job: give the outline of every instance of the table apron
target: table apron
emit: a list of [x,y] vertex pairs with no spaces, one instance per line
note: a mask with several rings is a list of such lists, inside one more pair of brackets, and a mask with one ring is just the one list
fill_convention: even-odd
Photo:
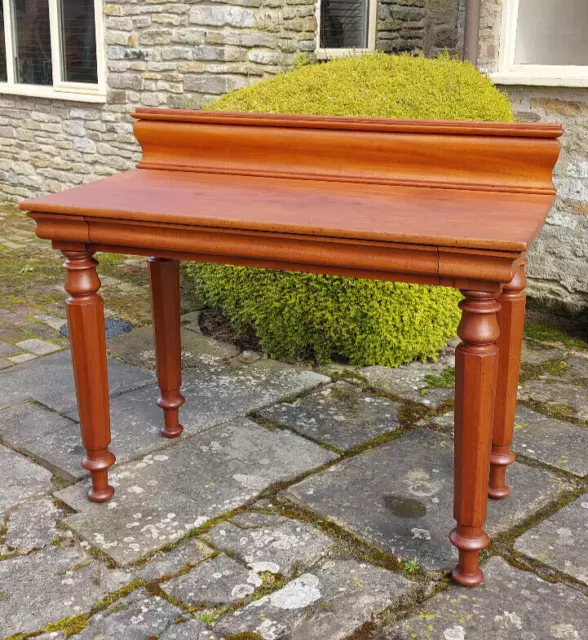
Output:
[[362,278],[454,287],[473,290],[499,291],[501,285],[510,282],[525,257],[525,253],[417,245],[255,231],[98,219],[90,219],[79,216],[34,213],[28,214],[37,221],[37,233],[39,237],[52,240],[55,249],[72,249],[74,244],[81,244],[85,250],[164,257],[189,260]]

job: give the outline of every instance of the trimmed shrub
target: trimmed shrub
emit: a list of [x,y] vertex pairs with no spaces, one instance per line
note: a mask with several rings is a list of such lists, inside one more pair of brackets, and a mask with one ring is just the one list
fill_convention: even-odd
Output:
[[[210,264],[191,263],[186,269],[196,279],[202,299],[208,304],[220,307],[238,335],[255,332],[267,353],[274,357],[313,356],[323,362],[336,355],[346,358],[353,364],[394,366],[417,359],[432,358],[455,334],[460,315],[457,305],[460,295],[458,291],[444,288]],[[229,111],[461,120],[512,121],[512,113],[507,97],[471,65],[454,60],[445,55],[433,60],[409,55],[392,56],[377,53],[332,61],[324,64],[305,66],[224,96],[211,105],[211,109]]]

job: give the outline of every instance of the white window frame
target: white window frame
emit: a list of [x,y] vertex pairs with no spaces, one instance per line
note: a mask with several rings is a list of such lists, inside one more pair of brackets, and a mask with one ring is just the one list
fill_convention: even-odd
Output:
[[378,0],[367,0],[368,14],[368,46],[365,48],[328,48],[320,47],[321,19],[321,4],[322,0],[317,0],[316,5],[316,21],[317,25],[316,48],[315,53],[318,59],[331,59],[335,58],[348,57],[355,54],[369,53],[375,51],[376,41],[377,8]]
[[515,53],[517,26],[519,9],[519,0],[504,0],[503,9],[501,38],[498,65],[498,70],[490,75],[491,80],[498,84],[550,86],[588,87],[588,66],[570,65],[551,65],[515,64]]
[[102,0],[94,0],[96,36],[96,49],[98,82],[96,84],[69,82],[64,81],[61,41],[61,21],[59,13],[59,0],[48,0],[49,8],[51,43],[53,85],[38,85],[19,83],[17,81],[15,60],[16,54],[14,35],[13,5],[12,0],[0,0],[3,4],[4,12],[4,25],[7,62],[7,82],[0,82],[0,94],[26,96],[51,99],[72,100],[83,102],[106,103],[106,65],[104,47],[104,30],[102,8]]

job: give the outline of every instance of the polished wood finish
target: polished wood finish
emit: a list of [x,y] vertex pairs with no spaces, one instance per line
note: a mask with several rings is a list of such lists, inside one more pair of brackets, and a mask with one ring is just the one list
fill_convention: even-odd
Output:
[[149,260],[149,276],[152,306],[156,363],[158,380],[161,396],[156,403],[164,411],[164,425],[161,431],[166,438],[177,438],[184,429],[179,422],[179,410],[186,400],[179,392],[182,383],[181,366],[180,303],[179,272],[179,261],[152,257]]
[[115,463],[115,456],[107,449],[111,441],[108,384],[104,319],[104,302],[97,292],[101,285],[96,269],[97,262],[89,251],[64,251],[66,275],[65,288],[69,295],[67,302],[68,323],[82,440],[86,453],[81,466],[91,472],[92,486],[88,495],[90,500],[103,503],[112,497],[114,490],[108,483],[108,469]]
[[499,300],[501,307],[498,317],[500,336],[498,341],[499,355],[497,392],[494,417],[489,496],[495,499],[505,498],[511,492],[506,484],[506,469],[515,459],[514,453],[509,449],[512,443],[515,419],[522,345],[523,339],[526,297],[523,292],[527,284],[524,264],[522,265],[511,282],[505,286]]
[[[459,334],[463,341],[456,353],[455,526],[450,538],[459,551],[459,563],[453,574],[457,582],[471,587],[483,580],[477,557],[489,541],[484,529],[487,495],[505,493],[504,468],[509,463],[522,323],[523,266],[556,195],[550,178],[558,156],[561,127],[554,125],[416,121],[139,109],[135,131],[144,153],[137,170],[21,204],[37,222],[37,236],[51,240],[54,248],[71,254],[70,262],[83,265],[89,277],[73,286],[72,300],[83,299],[90,322],[72,315],[72,340],[87,457],[93,467],[93,498],[107,499],[106,471],[111,462],[108,446],[106,379],[103,343],[97,340],[102,310],[91,254],[99,250],[149,256],[158,371],[167,437],[180,434],[181,386],[177,260],[192,260],[455,287],[465,292]],[[494,450],[490,456],[494,420]],[[98,363],[89,373],[89,362]]]
[[489,538],[483,528],[486,518],[486,513],[492,431],[498,367],[498,350],[496,343],[499,336],[499,329],[496,315],[500,307],[492,293],[463,291],[465,298],[459,305],[462,310],[462,318],[457,332],[462,341],[456,351],[455,428],[455,450],[454,517],[458,524],[450,535],[450,540],[459,550],[459,562],[452,575],[455,581],[465,586],[475,586],[483,581],[483,573],[478,567],[478,558],[480,551],[488,546]]

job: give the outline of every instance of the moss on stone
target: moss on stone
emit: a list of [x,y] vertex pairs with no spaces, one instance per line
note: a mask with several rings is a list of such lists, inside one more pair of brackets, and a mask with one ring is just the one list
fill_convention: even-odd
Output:
[[527,322],[525,326],[525,337],[552,344],[561,345],[570,349],[577,350],[588,350],[588,342],[580,338],[571,335],[562,329],[552,325],[540,323],[533,323]]
[[[454,336],[460,315],[457,305],[460,292],[445,288],[208,264],[191,264],[186,269],[196,279],[200,295],[207,304],[220,307],[237,335],[256,333],[263,348],[271,356],[284,358],[301,357],[326,362],[333,356],[341,356],[352,364],[397,366],[402,363],[432,357]],[[407,55],[393,56],[378,53],[337,60],[318,65],[307,65],[222,97],[211,105],[210,109],[231,111],[463,120],[512,121],[512,113],[507,97],[471,65],[443,56],[434,60]]]

